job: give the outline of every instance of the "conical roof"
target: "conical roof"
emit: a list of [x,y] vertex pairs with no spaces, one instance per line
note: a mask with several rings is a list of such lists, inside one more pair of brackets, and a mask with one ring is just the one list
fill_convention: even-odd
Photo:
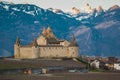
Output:
[[43,34],[39,36],[42,36],[46,39],[48,44],[59,44],[60,43],[58,38],[56,38],[56,37],[53,33],[50,27],[46,28],[48,29],[44,28],[42,33]]
[[16,39],[16,43],[14,44],[20,45],[20,40],[18,36]]
[[33,46],[37,47],[38,45],[36,37],[33,42],[28,45],[28,46],[32,47]]
[[44,26],[42,34],[45,35],[47,35],[47,30]]
[[48,35],[51,31],[51,28],[49,26],[47,29],[47,30]]
[[71,42],[69,46],[73,47],[75,47],[73,46],[78,47],[78,43],[77,45],[76,40],[74,36],[73,35]]

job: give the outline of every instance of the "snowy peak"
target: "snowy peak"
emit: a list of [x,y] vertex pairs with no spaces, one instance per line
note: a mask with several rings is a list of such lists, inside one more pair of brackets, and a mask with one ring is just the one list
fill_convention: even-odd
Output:
[[103,12],[103,10],[102,6],[98,6],[97,12],[98,11],[99,12]]
[[76,15],[80,13],[80,10],[78,8],[74,7],[72,9],[72,13]]
[[0,4],[4,5],[5,4],[13,4],[15,3],[3,1],[0,1]]
[[61,13],[64,12],[60,9],[52,8],[47,9],[55,13]]
[[61,9],[51,8],[46,9],[50,11],[51,11],[57,14],[63,14],[64,13]]
[[120,8],[118,5],[115,5],[111,7],[108,9],[110,11],[115,10]]
[[84,10],[85,12],[89,13],[93,13],[95,9],[93,8],[87,3],[86,5],[85,3]]
[[96,9],[91,7],[88,3],[84,5],[85,6],[81,8],[73,7],[72,6],[71,13],[74,15],[78,15],[82,13],[86,13],[84,14],[89,13],[90,13],[90,14],[95,12]]
[[17,4],[5,2],[0,2],[0,6],[3,10],[17,12],[21,12],[34,16],[40,14],[42,10],[45,10],[43,9],[31,4]]
[[18,10],[19,10],[23,12],[34,16],[39,14],[40,13],[42,9],[34,5],[26,4],[19,4],[15,6],[11,6],[14,7],[11,9]]

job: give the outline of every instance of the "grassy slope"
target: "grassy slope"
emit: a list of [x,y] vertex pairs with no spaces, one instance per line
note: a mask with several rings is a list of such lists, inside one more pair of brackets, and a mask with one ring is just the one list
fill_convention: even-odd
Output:
[[0,69],[12,69],[25,68],[37,68],[41,66],[34,63],[26,62],[14,61],[4,60],[0,60]]

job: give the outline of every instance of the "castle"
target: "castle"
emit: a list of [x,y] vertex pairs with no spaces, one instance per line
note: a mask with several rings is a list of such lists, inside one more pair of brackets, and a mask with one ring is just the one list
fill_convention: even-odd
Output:
[[48,29],[44,28],[42,33],[37,39],[33,39],[35,40],[31,43],[25,46],[22,46],[20,43],[20,39],[18,38],[16,39],[16,43],[14,45],[14,58],[19,59],[27,59],[42,58],[74,58],[78,57],[78,46],[77,44],[74,35],[73,37],[71,41],[72,42],[70,42],[66,40],[60,40],[55,36],[50,28],[51,27],[46,28]]

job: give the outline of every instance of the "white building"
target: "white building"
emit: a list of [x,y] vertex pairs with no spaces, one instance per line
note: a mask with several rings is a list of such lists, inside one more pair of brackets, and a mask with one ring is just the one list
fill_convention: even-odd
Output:
[[97,60],[95,60],[91,62],[90,65],[91,67],[95,68],[99,68],[100,62]]
[[116,70],[120,70],[120,63],[114,63],[114,69]]

